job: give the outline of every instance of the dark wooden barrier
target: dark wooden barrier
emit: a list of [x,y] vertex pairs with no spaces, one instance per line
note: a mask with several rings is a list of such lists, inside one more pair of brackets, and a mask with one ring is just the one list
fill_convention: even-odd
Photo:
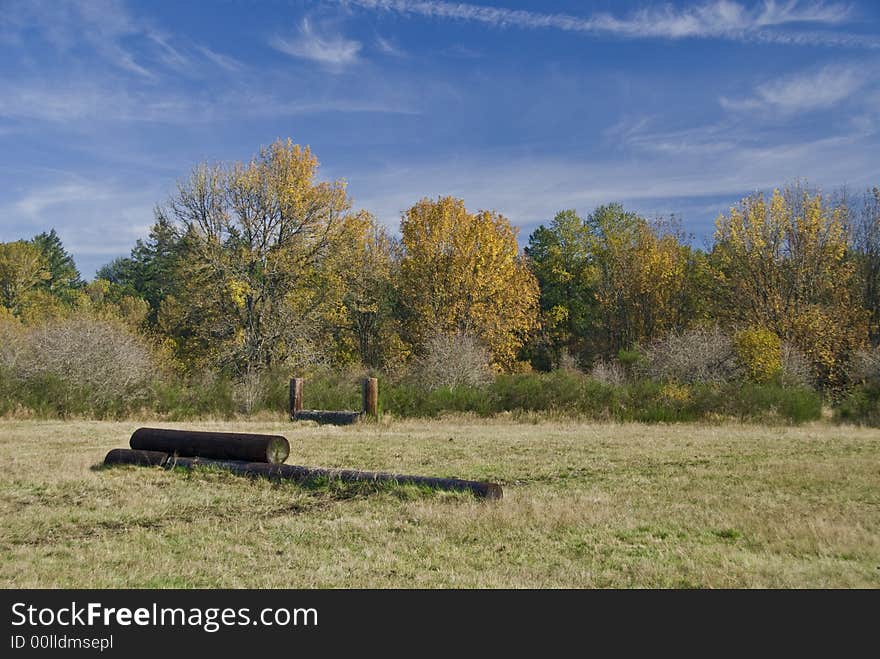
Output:
[[314,421],[320,424],[347,425],[357,422],[362,416],[362,412],[344,410],[340,411],[316,410],[299,410],[292,415],[292,419],[296,421]]
[[282,436],[243,433],[205,432],[148,428],[140,428],[133,433],[130,440],[130,448],[139,450],[156,451],[188,457],[198,456],[208,458],[238,460],[267,463],[282,463],[287,459],[290,449],[287,439]]
[[320,424],[347,425],[355,423],[365,416],[376,419],[378,415],[378,380],[374,378],[365,378],[362,383],[362,408],[360,412],[349,410],[321,410],[303,409],[303,396],[304,378],[291,378],[289,385],[289,412],[291,420],[300,421],[314,421]]
[[[450,491],[468,491],[481,498],[492,499],[501,499],[503,495],[502,486],[493,483],[447,478],[441,478],[395,474],[391,473],[302,467],[304,466],[243,462],[237,461],[167,456],[162,466],[168,468],[181,467],[189,469],[200,468],[216,468],[251,477],[263,477],[274,480],[287,480],[303,483],[323,478],[332,480],[337,479],[344,482],[383,482],[409,484]],[[131,451],[123,449],[117,449],[109,453],[105,461],[113,457],[113,461],[106,464],[145,464],[141,451]]]

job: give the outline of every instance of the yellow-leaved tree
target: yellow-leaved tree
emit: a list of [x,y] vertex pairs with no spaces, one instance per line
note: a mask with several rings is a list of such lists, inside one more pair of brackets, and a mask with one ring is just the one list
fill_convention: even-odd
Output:
[[470,334],[482,340],[490,351],[493,363],[503,369],[514,369],[518,351],[538,322],[538,288],[536,280],[524,261],[517,243],[517,231],[505,217],[493,211],[468,212],[462,200],[444,196],[435,201],[424,199],[405,212],[401,222],[401,254],[398,290],[406,337],[418,351],[428,339],[438,334]]
[[394,282],[397,272],[397,241],[369,215],[365,214],[357,231],[348,231],[345,243],[336,254],[348,267],[338,267],[342,284],[340,321],[337,325],[336,342],[340,349],[348,349],[351,355],[358,357],[362,365],[370,368],[393,367],[406,361],[411,351],[400,336],[400,323],[394,312]]
[[652,224],[635,214],[625,211],[618,203],[597,208],[587,221],[591,237],[590,246],[595,271],[593,285],[598,306],[596,316],[599,326],[595,332],[595,353],[612,355],[633,345],[649,343],[670,331],[683,329],[699,315],[694,287],[702,266],[699,256],[685,244],[683,237],[674,225]]
[[37,293],[39,285],[51,277],[46,260],[40,250],[30,242],[21,240],[16,242],[0,243],[0,306],[7,308],[13,313],[20,314],[27,305],[30,299]]
[[302,365],[328,359],[328,342],[332,340],[332,327],[340,313],[342,290],[338,268],[352,266],[339,257],[339,248],[349,233],[359,234],[370,221],[364,214],[351,212],[344,181],[317,181],[318,160],[309,150],[287,140],[265,147],[250,162],[227,165],[200,165],[180,186],[166,207],[159,210],[160,219],[178,233],[181,255],[176,266],[177,290],[161,302],[158,326],[176,342],[175,351],[191,365],[221,367],[238,375],[284,365]]
[[851,354],[865,342],[867,337],[866,313],[855,298],[855,267],[847,252],[847,238],[843,220],[843,209],[831,207],[819,193],[813,193],[800,186],[793,186],[781,191],[775,190],[768,201],[762,194],[750,196],[717,220],[714,246],[711,256],[720,294],[717,307],[719,317],[746,326],[763,328],[794,344],[811,361],[816,382],[824,386],[836,386],[844,381],[846,364]]

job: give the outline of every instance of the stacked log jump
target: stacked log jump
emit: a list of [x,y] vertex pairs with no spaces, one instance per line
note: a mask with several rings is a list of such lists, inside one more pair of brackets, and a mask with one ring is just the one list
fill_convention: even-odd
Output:
[[499,484],[448,478],[440,478],[365,471],[316,468],[282,464],[289,455],[289,444],[286,438],[276,435],[263,435],[240,433],[223,433],[141,428],[134,432],[130,440],[131,449],[112,449],[103,460],[106,465],[124,465],[155,466],[171,469],[178,467],[189,469],[206,468],[220,469],[240,475],[305,483],[318,479],[337,480],[344,482],[365,482],[409,484],[450,491],[469,491],[479,498],[500,499],[504,495]]
[[320,424],[346,425],[354,423],[363,418],[378,418],[378,380],[374,378],[364,378],[362,382],[362,407],[361,411],[345,410],[321,410],[303,409],[303,394],[304,378],[291,378],[290,383],[289,410],[291,419],[296,421],[303,420],[315,421]]

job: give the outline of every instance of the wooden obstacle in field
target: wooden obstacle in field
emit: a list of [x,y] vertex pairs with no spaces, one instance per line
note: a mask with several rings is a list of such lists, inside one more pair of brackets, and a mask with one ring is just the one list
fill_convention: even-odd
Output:
[[494,483],[448,478],[443,478],[354,470],[316,468],[293,465],[211,459],[199,457],[181,457],[156,451],[121,449],[112,449],[105,458],[105,465],[120,465],[159,466],[168,469],[179,468],[190,469],[209,468],[218,469],[245,476],[297,482],[302,484],[317,481],[339,481],[349,483],[389,483],[413,485],[449,491],[470,492],[479,498],[500,499],[504,495],[501,486]]
[[289,454],[289,444],[283,436],[240,433],[206,432],[142,428],[135,431],[130,438],[130,449],[113,449],[105,456],[104,465],[129,465],[192,469],[207,468],[219,469],[240,475],[301,483],[336,480],[348,483],[388,483],[407,484],[441,490],[470,492],[478,498],[499,499],[504,495],[501,486],[493,483],[450,478],[444,478],[342,469],[331,469],[282,464]]
[[186,457],[202,457],[214,459],[280,464],[286,460],[290,451],[289,443],[285,437],[277,435],[264,435],[243,433],[206,432],[148,428],[140,428],[133,433],[130,439],[130,445],[133,450],[159,452]]
[[362,382],[362,407],[361,411],[343,410],[310,410],[303,409],[303,378],[292,378],[290,382],[289,411],[291,419],[296,421],[305,420],[315,421],[320,424],[346,425],[354,423],[365,417],[378,419],[378,378],[364,378]]

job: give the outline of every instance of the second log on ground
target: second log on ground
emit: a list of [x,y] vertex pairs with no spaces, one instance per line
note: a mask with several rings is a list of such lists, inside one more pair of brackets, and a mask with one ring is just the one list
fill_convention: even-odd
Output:
[[193,431],[150,428],[140,428],[133,433],[130,440],[131,449],[147,451],[157,451],[185,457],[199,457],[223,460],[236,460],[275,464],[283,463],[287,459],[290,449],[287,439],[279,435]]
[[194,469],[201,468],[220,469],[244,476],[263,477],[273,480],[288,480],[300,483],[306,483],[317,479],[336,480],[344,482],[362,482],[406,484],[451,491],[468,491],[478,498],[501,499],[503,495],[502,487],[497,483],[464,480],[455,478],[444,478],[342,469],[313,468],[293,465],[284,465],[198,458],[176,457],[154,452],[122,449],[113,449],[104,460],[107,465],[128,464],[150,466],[161,466],[167,469],[179,468]]

